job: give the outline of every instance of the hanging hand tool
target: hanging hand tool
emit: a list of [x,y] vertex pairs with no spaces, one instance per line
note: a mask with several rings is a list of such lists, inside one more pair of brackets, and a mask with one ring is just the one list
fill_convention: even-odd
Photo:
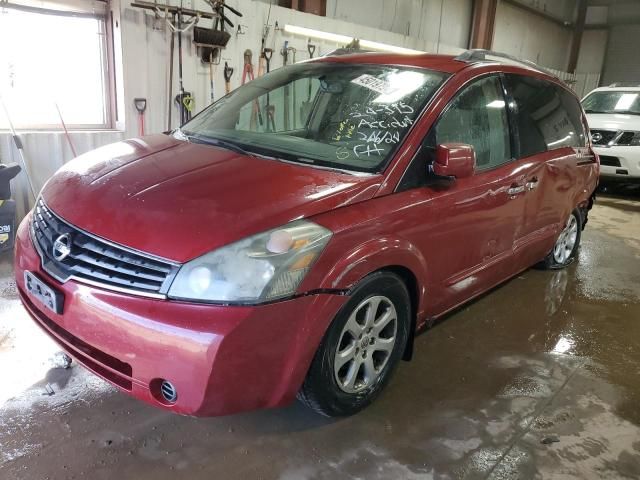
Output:
[[[297,97],[296,93],[297,87],[297,82],[294,81],[292,84],[292,92],[293,90],[292,99],[292,103],[293,125],[293,129],[297,128],[296,114],[297,108]],[[293,47],[288,47],[292,54],[292,63],[295,64],[296,62],[296,54],[297,50]]]
[[[307,45],[307,49],[309,54],[309,58],[312,60],[316,49],[316,45],[310,43],[310,42]],[[309,78],[308,83],[308,97],[307,101],[310,101],[311,99],[312,82],[311,78]]]
[[[248,48],[244,53],[244,63],[242,79],[242,85],[246,84],[247,78],[249,81],[253,81],[255,77],[254,74],[252,60],[252,51]],[[264,122],[258,100],[257,98],[254,102],[252,113],[250,119],[250,129],[255,132],[256,128],[256,118],[261,126],[262,126]]]
[[[169,76],[168,87],[168,110],[167,131],[172,131],[172,103],[171,98],[173,95],[173,71],[175,43],[175,33],[173,28],[170,28],[171,33],[170,42]],[[167,23],[172,27],[175,23],[175,14],[173,14],[171,22]]]
[[211,7],[216,14],[221,23],[220,30],[223,30],[224,23],[228,24],[230,28],[234,29],[234,24],[230,21],[226,15],[224,10],[227,9],[231,11],[234,14],[239,17],[243,17],[242,13],[230,6],[226,4],[224,0],[205,0]]
[[34,200],[34,202],[37,197],[37,195],[31,180],[31,177],[27,168],[27,164],[24,153],[24,148],[22,142],[15,129],[9,114],[9,112],[4,102],[0,96],[0,104],[2,105],[5,115],[7,119],[12,138],[17,149],[19,154],[19,158],[22,165],[21,166],[26,176],[29,188]]
[[[160,4],[155,0],[151,2],[143,0],[132,0],[131,7],[154,11],[155,19],[163,18],[171,31],[170,61],[169,72],[169,90],[167,98],[171,99],[173,95],[173,71],[174,41],[175,33],[178,32],[179,50],[179,69],[180,93],[174,98],[179,110],[182,124],[190,117],[194,107],[193,95],[184,91],[182,72],[182,34],[189,30],[201,19],[218,19],[222,24],[226,23],[233,26],[224,13],[225,8],[241,18],[242,14],[235,9],[226,5],[224,0],[211,0],[207,1],[212,7],[214,12],[208,12],[183,7],[183,0],[180,1],[180,6],[165,4]],[[172,100],[168,104],[167,127],[169,131],[172,127]],[[222,28],[213,35],[228,35]],[[211,54],[207,53],[206,58],[210,58]]]
[[254,80],[254,75],[252,61],[252,51],[248,48],[244,53],[244,63],[241,84],[244,85],[248,79],[250,81]]
[[225,62],[223,73],[225,81],[225,91],[228,95],[231,91],[231,78],[234,72],[233,68],[229,67],[227,62]]
[[269,48],[265,48],[263,51],[263,55],[265,60],[266,66],[266,73],[270,73],[270,65],[273,53],[273,49]]
[[[267,125],[267,131],[275,131],[275,106],[270,104],[270,96],[268,91],[266,97],[266,103]],[[270,65],[273,53],[273,49],[269,48],[264,48],[262,53],[266,66],[266,73],[270,73]]]
[[209,63],[210,87],[210,97],[211,103],[214,103],[215,99],[214,90],[214,86],[213,59],[213,49],[210,54]]
[[139,98],[134,98],[134,105],[138,113],[138,124],[139,136],[145,136],[145,116],[144,116],[147,106],[147,102],[146,98],[142,98],[138,97]]
[[[178,50],[179,86],[179,93],[176,97],[176,102],[178,106],[180,114],[180,125],[185,124],[190,118],[190,112],[187,107],[188,104],[192,104],[193,98],[190,92],[185,91],[183,81],[183,54],[182,45],[183,21],[182,10],[178,10],[178,25],[177,29],[178,33]],[[181,7],[182,9],[182,0],[181,1]]]
[[[308,80],[308,93],[307,100],[302,102],[300,108],[300,120],[306,123],[312,108],[311,96],[312,94],[312,81],[311,76]],[[307,50],[309,54],[309,58],[312,59],[314,55],[316,49],[315,45],[308,42],[307,46]]]
[[258,63],[258,71],[257,76],[260,77],[264,75],[266,68],[266,59],[264,55],[265,44],[265,40],[263,37],[262,42]]
[[[283,114],[284,128],[286,131],[290,130],[289,115],[290,98],[289,97],[290,94],[289,89],[289,85],[288,83],[284,86],[283,103]],[[286,67],[288,62],[289,49],[289,45],[288,41],[285,41],[283,47],[280,52],[283,58],[283,67]]]

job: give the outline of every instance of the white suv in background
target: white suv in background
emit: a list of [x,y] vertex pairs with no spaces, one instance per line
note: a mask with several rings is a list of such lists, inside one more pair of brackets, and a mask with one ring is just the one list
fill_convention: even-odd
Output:
[[640,181],[640,84],[628,87],[621,84],[614,84],[610,86],[598,88],[589,93],[581,102],[586,113],[595,152],[599,155],[601,164],[600,174],[602,178],[633,181]]

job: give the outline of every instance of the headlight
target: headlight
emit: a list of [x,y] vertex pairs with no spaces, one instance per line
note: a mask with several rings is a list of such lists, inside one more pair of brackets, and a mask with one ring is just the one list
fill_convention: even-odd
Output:
[[300,220],[275,229],[249,237],[204,255],[182,266],[172,284],[168,294],[169,298],[201,301],[239,303],[257,303],[285,297],[294,293],[305,276],[330,239],[332,233],[325,228],[306,220]]

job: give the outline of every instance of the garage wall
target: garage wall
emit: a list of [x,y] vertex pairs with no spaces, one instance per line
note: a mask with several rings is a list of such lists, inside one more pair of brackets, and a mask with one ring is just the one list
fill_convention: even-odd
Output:
[[[170,36],[165,24],[161,21],[154,22],[153,15],[132,7],[130,0],[124,0],[121,14],[122,23],[126,121],[126,136],[136,135],[136,114],[133,104],[133,97],[148,98],[147,123],[147,132],[159,132],[167,129],[168,67]],[[462,33],[446,37],[458,43],[454,45],[437,40],[429,28],[423,28],[421,35],[408,35],[343,20],[312,15],[273,5],[271,9],[269,23],[271,27],[266,44],[275,50],[272,61],[272,69],[282,67],[283,61],[280,53],[285,39],[297,50],[297,61],[308,59],[307,37],[291,36],[274,28],[277,21],[280,28],[290,24],[426,51],[439,51],[443,53],[457,53],[463,50],[467,42],[461,40]],[[263,25],[267,23],[269,4],[261,1],[249,0],[231,0],[227,2],[245,15],[241,20],[245,34],[233,35],[227,47],[222,54],[222,64],[215,69],[215,99],[224,95],[223,65],[225,60],[235,71],[231,81],[233,89],[240,85],[243,62],[243,52],[247,49],[252,49],[254,68],[256,72]],[[200,63],[189,32],[184,36],[184,88],[195,96],[197,112],[210,103],[209,67]],[[342,46],[334,43],[311,40],[318,46],[315,55],[321,55]],[[458,22],[452,15],[451,4],[443,12],[443,21]],[[349,1],[350,6],[338,11],[348,18],[357,11]],[[207,11],[211,8],[201,0],[196,0],[193,7]],[[176,54],[173,96],[177,93],[177,58]],[[172,127],[178,126],[178,112],[174,107]],[[202,20],[198,25],[210,27],[211,21]],[[468,24],[470,20],[470,10],[463,21]],[[352,3],[359,3],[367,10],[364,0]],[[419,29],[416,23],[411,29]],[[450,28],[443,26],[443,31]],[[456,0],[450,4],[461,2]]]
[[609,39],[607,45],[602,79],[601,84],[606,85],[616,82],[631,82],[640,83],[640,52],[638,40],[640,36],[640,2],[633,0],[618,0],[607,7],[607,22],[609,26]]
[[384,0],[327,0],[327,16],[333,18],[384,30],[429,40],[436,45],[434,52],[438,52],[438,44],[442,44],[466,48],[468,43],[473,4],[472,0],[398,0],[394,1]]
[[584,30],[576,71],[579,73],[584,73],[601,72],[603,68],[608,38],[608,31],[605,29],[600,29],[596,30]]
[[508,3],[502,1],[498,3],[494,33],[493,49],[511,54],[523,59],[527,59],[546,67],[564,71],[567,67],[569,52],[569,47],[572,35],[571,30],[540,16]]
[[512,0],[514,2],[530,8],[538,10],[556,18],[569,21],[573,21],[576,5],[576,0]]
[[635,82],[640,84],[640,50],[638,40],[640,37],[640,24],[638,25],[619,25],[613,26],[610,30],[605,63],[601,84],[606,85],[616,82]]

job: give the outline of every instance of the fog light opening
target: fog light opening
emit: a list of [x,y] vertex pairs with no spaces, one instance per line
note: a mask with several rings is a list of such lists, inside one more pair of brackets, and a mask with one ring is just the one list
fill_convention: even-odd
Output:
[[167,380],[162,380],[160,387],[160,392],[164,400],[169,403],[172,404],[176,402],[178,397],[177,391],[175,387],[172,383]]

